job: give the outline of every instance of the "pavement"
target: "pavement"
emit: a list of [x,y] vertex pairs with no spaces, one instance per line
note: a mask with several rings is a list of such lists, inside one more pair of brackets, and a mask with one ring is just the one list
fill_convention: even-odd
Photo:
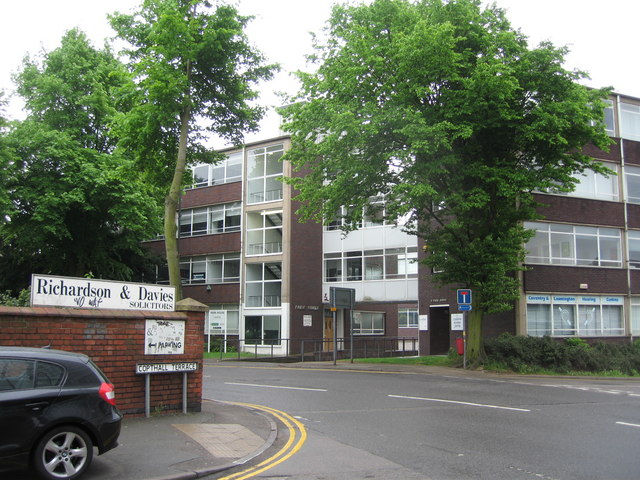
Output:
[[153,415],[149,418],[124,418],[118,447],[100,456],[94,457],[93,464],[82,480],[186,480],[200,478],[240,466],[262,453],[273,444],[277,435],[277,427],[274,421],[261,412],[234,404],[203,399],[202,411],[198,413]]
[[[272,419],[260,411],[234,404],[203,399],[202,411],[197,413],[153,415],[149,418],[140,417],[123,419],[118,447],[94,458],[89,470],[82,476],[82,480],[190,480],[225,471],[242,465],[262,453],[272,445],[277,435],[277,426]],[[33,480],[33,473],[26,471],[0,473],[1,480]]]

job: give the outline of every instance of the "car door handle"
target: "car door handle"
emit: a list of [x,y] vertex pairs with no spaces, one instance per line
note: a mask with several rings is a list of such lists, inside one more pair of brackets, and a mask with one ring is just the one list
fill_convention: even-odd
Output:
[[38,402],[34,403],[26,404],[26,406],[34,411],[38,411],[48,406],[49,404],[49,402]]

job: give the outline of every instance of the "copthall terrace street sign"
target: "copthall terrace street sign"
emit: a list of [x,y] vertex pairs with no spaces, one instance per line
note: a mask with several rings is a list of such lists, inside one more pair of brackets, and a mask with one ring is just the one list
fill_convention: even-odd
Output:
[[32,275],[31,294],[31,306],[53,306],[98,309],[150,310],[159,311],[175,311],[175,287],[99,280],[86,278],[59,277],[43,275]]
[[136,364],[136,374],[170,373],[177,372],[192,372],[197,371],[197,362],[175,362],[173,363],[156,363]]

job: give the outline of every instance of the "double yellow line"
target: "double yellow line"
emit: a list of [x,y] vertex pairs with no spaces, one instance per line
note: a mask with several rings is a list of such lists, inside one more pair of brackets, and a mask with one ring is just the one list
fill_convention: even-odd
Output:
[[253,477],[283,462],[295,454],[302,446],[305,442],[307,437],[306,429],[302,423],[286,413],[269,407],[259,405],[236,402],[227,402],[237,405],[266,412],[279,420],[285,425],[289,432],[289,437],[286,443],[277,453],[258,464],[249,468],[221,478],[218,480],[242,480]]

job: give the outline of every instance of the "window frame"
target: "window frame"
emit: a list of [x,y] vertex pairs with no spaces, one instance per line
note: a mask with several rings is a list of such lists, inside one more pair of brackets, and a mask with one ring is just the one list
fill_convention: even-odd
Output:
[[[597,267],[606,268],[622,268],[622,230],[618,228],[587,226],[557,223],[535,222],[525,222],[525,228],[535,230],[535,234],[525,245],[526,257],[525,264],[536,264]],[[607,244],[611,245],[612,241],[615,241],[616,255],[617,259],[608,258],[603,254],[607,249]],[[596,247],[596,258],[580,257],[593,246],[594,239]],[[544,255],[532,255],[528,248],[534,241],[537,249],[541,249]],[[610,233],[616,232],[617,236]]]
[[[385,335],[386,325],[386,316],[384,312],[353,310],[353,336],[381,336]],[[381,324],[381,328],[379,325],[376,329],[376,319]],[[368,328],[363,328],[363,323],[367,324]],[[357,328],[356,325],[360,325]]]
[[[361,251],[326,252],[323,256],[323,283],[367,281],[404,280],[418,277],[418,256],[417,245],[384,249],[372,249]],[[381,268],[374,271],[373,267],[379,260]]]
[[[267,203],[282,200],[283,196],[284,186],[280,179],[284,173],[284,166],[281,159],[284,154],[284,144],[274,144],[260,147],[249,150],[247,158],[247,172],[246,199],[247,205],[253,205],[263,203]],[[252,188],[255,184],[261,186],[253,192]],[[270,185],[275,185],[277,181],[278,188],[270,189]],[[280,166],[277,168],[273,168],[276,164]]]
[[[226,155],[224,159],[219,162],[214,164],[198,163],[191,168],[192,172],[192,189],[242,181],[242,174],[243,152],[233,152]],[[196,181],[196,171],[206,169],[206,180]],[[239,175],[230,175],[229,172],[233,166],[239,166]],[[221,170],[224,172],[220,181],[216,181],[214,172]],[[201,176],[204,180],[204,175]]]

